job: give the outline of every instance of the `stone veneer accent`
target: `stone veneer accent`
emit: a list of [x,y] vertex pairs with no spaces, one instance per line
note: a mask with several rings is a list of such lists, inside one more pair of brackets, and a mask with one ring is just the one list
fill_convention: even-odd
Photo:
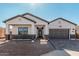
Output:
[[18,39],[30,39],[34,40],[35,39],[35,35],[13,35],[9,36],[11,35],[6,35],[6,40]]
[[70,34],[70,38],[76,38],[76,35],[74,34]]
[[48,35],[44,35],[44,37],[47,41],[48,39]]

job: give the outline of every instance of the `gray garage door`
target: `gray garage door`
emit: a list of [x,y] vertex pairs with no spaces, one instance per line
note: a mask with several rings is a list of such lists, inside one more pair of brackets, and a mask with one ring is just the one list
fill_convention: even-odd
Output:
[[69,29],[50,29],[49,32],[49,37],[52,39],[69,39]]

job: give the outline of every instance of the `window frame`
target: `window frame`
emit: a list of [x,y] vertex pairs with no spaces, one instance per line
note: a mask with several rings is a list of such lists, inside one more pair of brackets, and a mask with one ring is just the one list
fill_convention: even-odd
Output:
[[[18,27],[18,33],[19,35],[25,35],[28,34],[28,27]],[[27,29],[27,31],[25,31]],[[23,32],[24,34],[22,34]],[[24,30],[24,31],[23,31]],[[25,33],[26,32],[26,33]]]

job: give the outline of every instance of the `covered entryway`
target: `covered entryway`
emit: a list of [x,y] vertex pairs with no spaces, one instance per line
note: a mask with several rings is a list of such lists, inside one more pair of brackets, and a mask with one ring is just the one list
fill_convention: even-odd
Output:
[[52,39],[69,39],[69,29],[49,29],[49,37]]
[[38,34],[37,33],[38,37],[36,38],[43,38],[43,28],[38,28],[37,26]]
[[46,25],[35,25],[35,26],[37,30],[37,38],[39,39],[43,39],[44,37],[43,31],[45,26]]

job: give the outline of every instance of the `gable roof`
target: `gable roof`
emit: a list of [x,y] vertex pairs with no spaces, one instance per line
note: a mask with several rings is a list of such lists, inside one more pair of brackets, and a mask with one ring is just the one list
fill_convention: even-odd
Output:
[[2,22],[6,23],[6,22],[16,18],[19,17],[21,17],[33,22],[35,23],[37,22],[26,17],[21,16],[23,15],[18,15],[16,16],[15,16],[4,21]]
[[25,13],[23,14],[22,15],[22,16],[29,15],[39,19],[45,22],[50,23],[44,19],[41,18],[30,13]]
[[74,25],[78,25],[70,21],[63,18],[57,18],[55,19],[48,23],[50,23],[60,19],[70,23]]

